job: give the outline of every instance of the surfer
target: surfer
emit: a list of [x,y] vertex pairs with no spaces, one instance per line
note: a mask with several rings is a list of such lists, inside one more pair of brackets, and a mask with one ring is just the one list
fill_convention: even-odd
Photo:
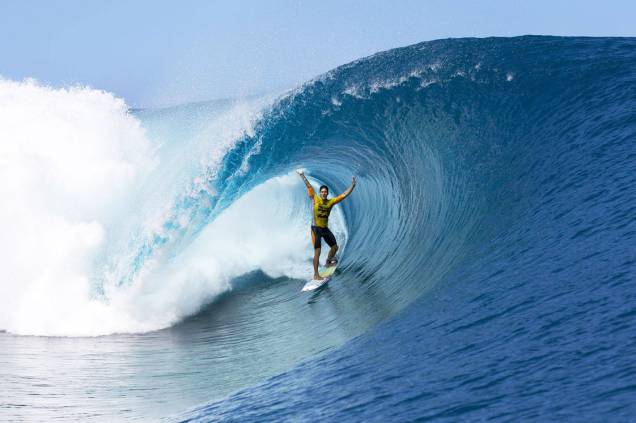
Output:
[[338,247],[335,237],[328,227],[328,218],[333,206],[346,198],[353,190],[356,185],[356,179],[353,175],[351,186],[341,194],[334,198],[328,199],[329,190],[326,185],[322,185],[319,190],[319,195],[316,195],[312,186],[305,176],[303,170],[298,170],[297,172],[303,180],[307,188],[309,197],[311,198],[313,207],[311,233],[314,250],[313,269],[314,267],[314,280],[323,280],[324,278],[320,276],[318,270],[321,247],[321,240],[323,237],[330,248],[325,266],[334,266],[337,262],[335,257]]

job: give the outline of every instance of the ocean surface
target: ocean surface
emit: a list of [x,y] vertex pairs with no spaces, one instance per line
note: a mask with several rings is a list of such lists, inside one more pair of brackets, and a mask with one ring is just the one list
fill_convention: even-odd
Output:
[[[5,201],[0,209],[0,255],[5,272],[0,281],[0,421],[634,421],[636,415],[636,38],[517,37],[430,41],[384,52],[343,65],[288,92],[266,97],[210,101],[160,109],[132,109],[112,94],[87,87],[51,88],[33,81],[0,81],[0,190]],[[336,195],[357,175],[358,187],[331,215],[330,225],[341,245],[338,271],[326,288],[310,294],[299,291],[311,273],[310,204],[296,169],[302,168],[316,186],[326,183]]]

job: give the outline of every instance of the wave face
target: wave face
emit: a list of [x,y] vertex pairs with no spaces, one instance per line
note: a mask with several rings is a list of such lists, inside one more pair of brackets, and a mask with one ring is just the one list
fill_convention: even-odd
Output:
[[256,172],[276,174],[302,164],[314,175],[341,189],[352,173],[360,175],[359,188],[344,205],[349,237],[341,275],[330,288],[337,292],[351,286],[371,304],[381,295],[391,306],[405,304],[419,296],[418,301],[396,317],[340,349],[221,401],[199,408],[180,417],[184,420],[233,420],[266,419],[410,421],[417,419],[575,419],[627,419],[634,416],[633,355],[636,349],[629,332],[636,321],[634,309],[636,270],[635,241],[636,227],[636,40],[626,39],[525,37],[510,39],[467,39],[430,42],[385,52],[334,70],[280,101],[248,142],[258,143],[260,154],[251,159]]
[[[574,415],[584,402],[586,414],[606,417],[635,411],[624,400],[635,393],[627,378],[634,373],[624,361],[636,351],[627,331],[634,324],[635,232],[636,41],[629,39],[523,37],[510,39],[464,39],[429,42],[385,52],[342,66],[279,98],[193,104],[169,109],[128,111],[123,102],[109,94],[85,88],[55,90],[30,82],[0,84],[0,127],[7,128],[0,165],[0,190],[15,201],[1,211],[4,236],[1,245],[10,277],[3,280],[0,343],[13,347],[0,360],[20,378],[31,358],[43,356],[68,371],[44,377],[47,386],[78,386],[65,400],[76,415],[115,416],[121,419],[169,414],[277,376],[240,393],[185,414],[180,419],[301,419],[412,420],[416,418],[520,416],[531,418]],[[341,244],[339,272],[328,288],[309,297],[299,291],[311,271],[309,200],[294,170],[303,167],[316,185],[323,183],[340,193],[356,174],[359,186],[335,211],[330,223]],[[75,340],[55,337],[46,343],[14,335],[108,336]],[[90,379],[80,369],[94,365],[93,351],[108,351]],[[8,391],[12,403],[29,404],[28,388]],[[95,408],[86,399],[87,391],[107,400]],[[73,348],[74,366],[60,359]],[[130,396],[120,390],[107,387],[131,386]],[[321,358],[293,366],[320,353]]]

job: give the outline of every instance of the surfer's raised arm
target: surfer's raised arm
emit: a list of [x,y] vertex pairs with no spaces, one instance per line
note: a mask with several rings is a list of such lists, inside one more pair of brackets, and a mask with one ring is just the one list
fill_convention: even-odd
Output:
[[312,185],[310,183],[304,174],[304,171],[302,170],[297,170],[297,172],[304,182],[308,190],[308,195],[313,198],[314,192]]
[[352,183],[350,187],[346,189],[343,193],[334,198],[334,204],[339,202],[343,200],[349,195],[350,195],[356,185],[356,180],[355,176],[352,176]]

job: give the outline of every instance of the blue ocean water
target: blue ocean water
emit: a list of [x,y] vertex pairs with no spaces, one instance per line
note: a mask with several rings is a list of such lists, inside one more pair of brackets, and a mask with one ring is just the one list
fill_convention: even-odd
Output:
[[[635,417],[636,225],[636,40],[619,38],[531,37],[439,40],[387,51],[341,66],[277,98],[246,108],[231,101],[194,104],[169,109],[132,111],[154,143],[161,164],[142,187],[125,220],[112,223],[112,233],[93,270],[95,297],[110,305],[113,290],[141,286],[147,294],[122,309],[153,309],[149,314],[132,313],[141,323],[73,338],[65,321],[46,337],[10,330],[0,334],[2,374],[0,416],[7,420],[330,421],[524,420],[629,421]],[[312,295],[299,292],[310,271],[309,204],[295,169],[303,167],[314,183],[325,183],[340,193],[356,174],[359,185],[329,220],[342,246],[337,274],[326,288]],[[169,204],[151,231],[138,230],[152,209]],[[227,130],[227,123],[249,115],[252,123],[247,130]],[[173,313],[177,317],[153,327],[153,319]]]
[[511,39],[471,39],[436,41],[385,52],[335,70],[301,90],[263,130],[275,163],[311,161],[311,170],[344,184],[349,168],[362,175],[361,189],[344,208],[352,232],[341,275],[329,288],[331,296],[351,286],[372,303],[379,297],[391,303],[415,301],[396,316],[338,349],[252,387],[183,415],[179,420],[226,421],[300,420],[313,421],[543,420],[630,421],[636,416],[635,352],[636,294],[636,42],[632,39],[524,37]]

